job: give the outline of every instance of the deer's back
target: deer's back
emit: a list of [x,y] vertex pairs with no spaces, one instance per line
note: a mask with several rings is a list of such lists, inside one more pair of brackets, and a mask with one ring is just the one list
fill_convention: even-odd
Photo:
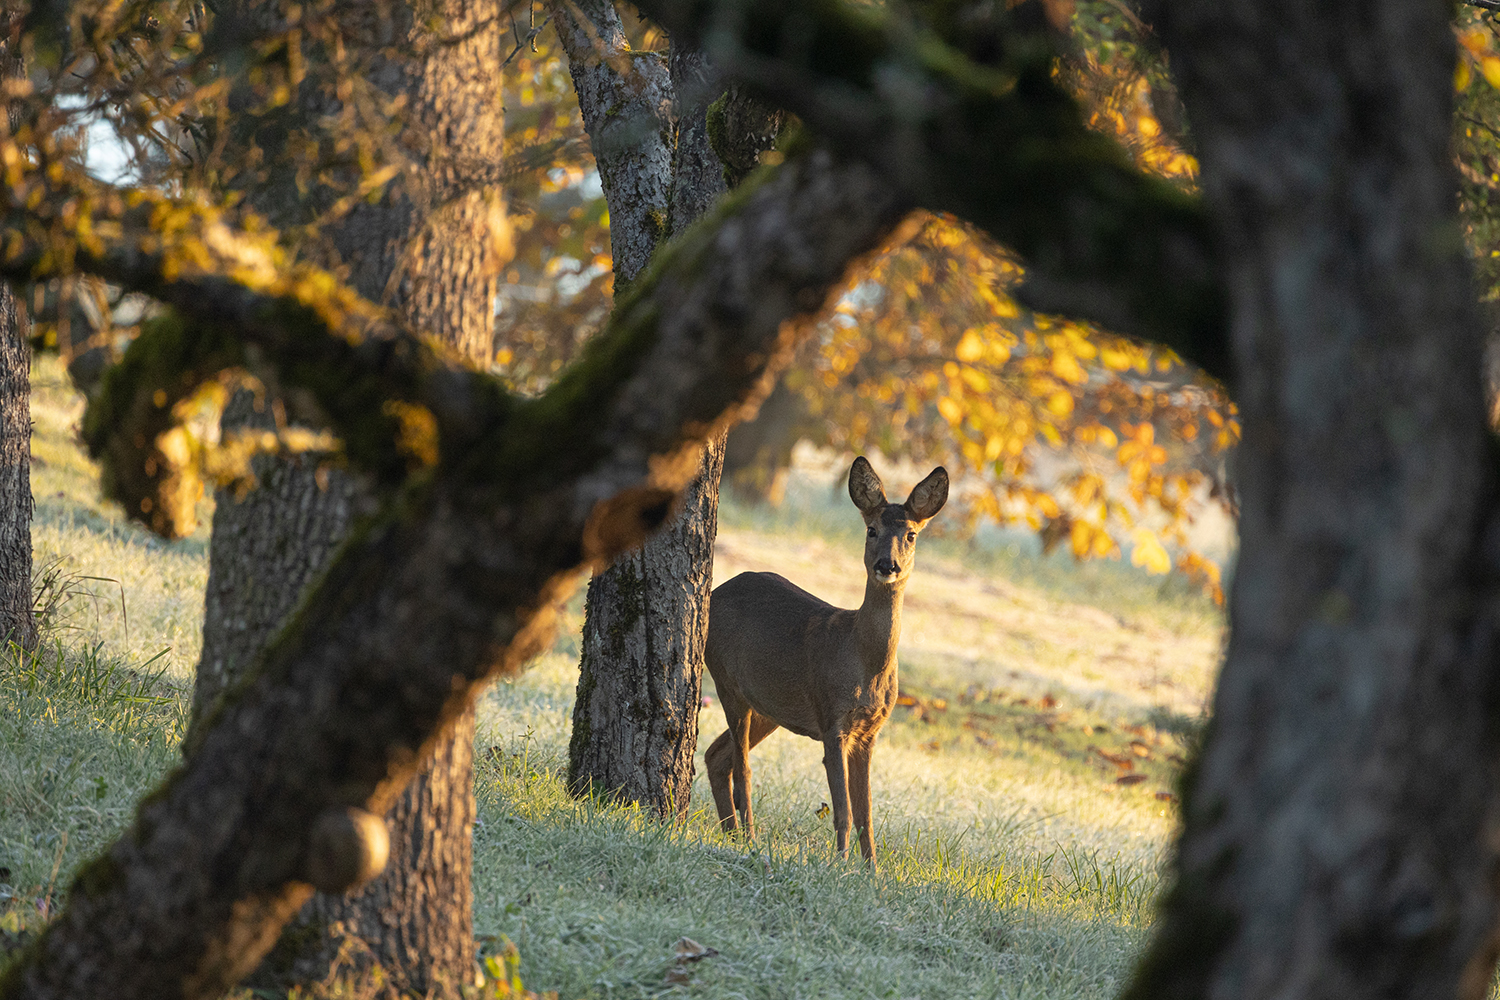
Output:
[[839,627],[845,617],[852,623],[854,612],[836,608],[772,572],[742,573],[715,589],[711,595],[706,662],[722,698],[733,693],[760,713],[798,734],[818,738],[829,721],[825,706],[815,701],[819,691],[807,681],[815,663],[824,671],[847,651],[849,629]]

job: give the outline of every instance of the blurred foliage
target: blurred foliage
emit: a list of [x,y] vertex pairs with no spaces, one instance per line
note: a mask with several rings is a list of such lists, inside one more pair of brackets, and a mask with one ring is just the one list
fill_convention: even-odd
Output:
[[516,17],[511,34],[518,45],[503,73],[506,119],[507,199],[516,254],[504,272],[497,304],[496,361],[510,381],[522,391],[539,392],[574,358],[584,342],[603,325],[612,305],[613,277],[609,247],[607,210],[560,41],[539,12]]

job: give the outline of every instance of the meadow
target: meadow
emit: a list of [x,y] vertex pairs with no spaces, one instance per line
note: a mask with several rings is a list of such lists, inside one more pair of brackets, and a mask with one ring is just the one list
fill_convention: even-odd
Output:
[[[690,820],[663,826],[634,809],[571,799],[562,786],[582,613],[581,591],[570,601],[555,645],[516,680],[496,684],[482,700],[476,749],[475,926],[483,952],[516,945],[526,986],[572,998],[1108,997],[1121,987],[1148,929],[1176,816],[1175,779],[1199,729],[1222,645],[1223,616],[1203,597],[1172,578],[1150,577],[1116,561],[1082,565],[1039,554],[1027,537],[992,533],[979,539],[924,538],[908,594],[901,651],[902,703],[877,744],[873,784],[879,871],[834,857],[820,747],[780,731],[754,751],[758,840],[751,844],[719,834],[700,758]],[[0,663],[0,949],[15,950],[62,900],[72,872],[127,826],[135,802],[175,764],[200,637],[207,533],[164,545],[100,502],[93,468],[73,442],[81,406],[57,365],[44,358],[33,374],[35,548],[48,640],[37,654]],[[837,604],[853,607],[863,589],[860,524],[832,460],[804,454],[782,507],[758,508],[723,502],[715,578],[770,568]],[[710,682],[700,720],[700,748],[725,728]],[[673,947],[686,936],[716,953],[680,962]],[[897,473],[887,479],[892,496],[912,484]]]

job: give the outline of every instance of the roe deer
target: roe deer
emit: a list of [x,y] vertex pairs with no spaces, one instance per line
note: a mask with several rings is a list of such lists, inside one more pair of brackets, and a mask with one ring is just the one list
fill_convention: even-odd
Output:
[[736,810],[748,836],[754,836],[748,751],[780,726],[823,743],[838,852],[847,858],[851,813],[864,859],[875,865],[870,816],[869,770],[874,739],[891,712],[897,697],[897,646],[904,589],[912,569],[917,534],[945,504],[950,483],[945,469],[938,467],[916,486],[904,504],[888,504],[880,480],[865,458],[857,457],[851,469],[847,488],[867,527],[864,559],[867,576],[864,601],[858,610],[838,609],[773,573],[742,573],[717,588],[711,594],[706,659],[730,727],[706,751],[705,762],[723,829],[736,829]]

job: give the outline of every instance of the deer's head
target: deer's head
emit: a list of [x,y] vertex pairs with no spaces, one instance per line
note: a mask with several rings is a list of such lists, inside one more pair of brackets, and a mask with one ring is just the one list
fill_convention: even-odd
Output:
[[913,567],[917,535],[945,504],[948,495],[949,479],[945,469],[939,466],[917,485],[903,504],[888,503],[881,481],[867,460],[862,456],[855,459],[850,472],[848,488],[852,500],[861,513],[866,525],[865,565],[870,576],[881,583],[892,585],[906,581]]

